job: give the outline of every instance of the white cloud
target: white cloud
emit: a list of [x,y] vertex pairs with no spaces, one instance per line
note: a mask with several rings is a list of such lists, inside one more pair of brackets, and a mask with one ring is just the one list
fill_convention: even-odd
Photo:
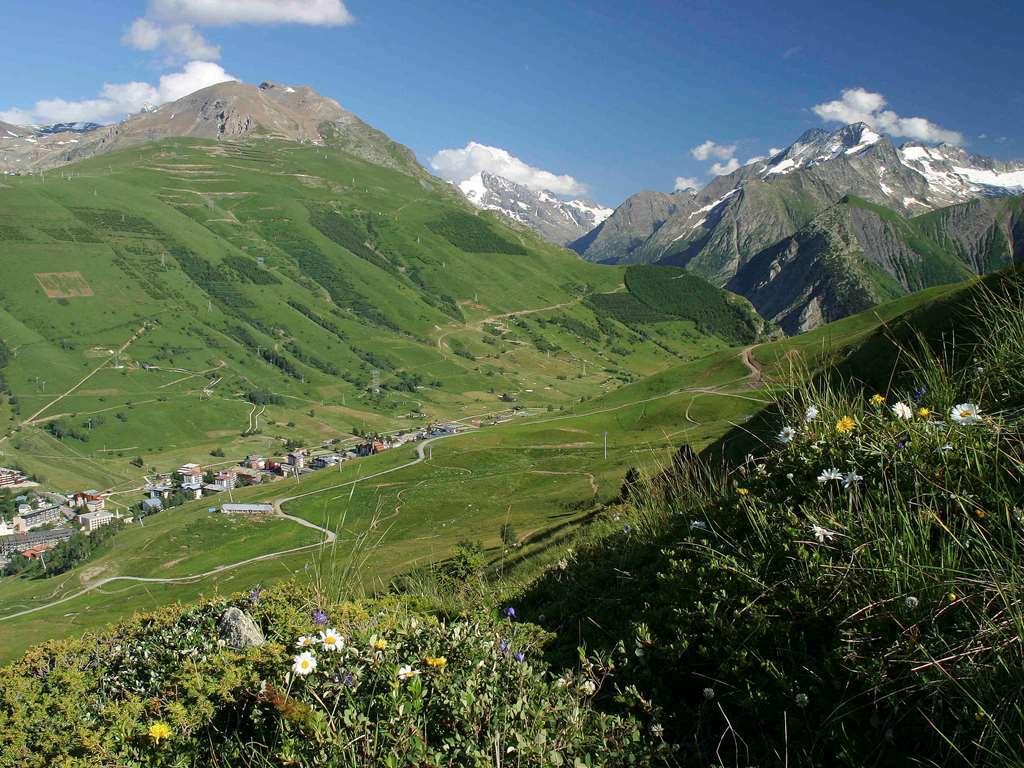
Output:
[[711,166],[710,171],[713,175],[719,176],[723,175],[727,175],[735,171],[741,167],[739,160],[733,157],[722,163],[715,163]]
[[707,140],[689,151],[696,160],[705,161],[713,157],[722,160],[728,160],[734,156],[736,148],[736,144],[727,145],[719,144],[712,140]]
[[105,83],[96,98],[72,101],[57,98],[40,100],[30,109],[13,109],[0,113],[0,120],[25,124],[46,124],[60,122],[108,122],[138,111],[147,104],[157,105],[176,100],[197,90],[218,83],[236,79],[216,63],[203,61],[191,61],[181,71],[163,75],[156,85],[143,82],[134,82],[115,84]]
[[922,117],[902,117],[892,110],[884,108],[887,103],[884,95],[859,88],[843,89],[840,99],[812,106],[812,111],[827,122],[853,123],[863,122],[876,129],[894,136],[909,138],[927,142],[945,142],[950,144],[959,145],[964,143],[963,135],[958,132],[946,129]]
[[321,26],[338,26],[352,23],[354,19],[342,0],[150,0],[150,14],[159,19],[173,23],[188,23],[203,26],[228,26],[236,24],[267,24],[290,23]]
[[340,26],[353,23],[355,19],[341,0],[150,0],[147,14],[135,20],[122,38],[122,44],[142,51],[164,50],[173,58],[210,60],[220,58],[220,48],[207,40],[197,28],[205,26],[222,27],[244,24],[260,25],[289,23],[316,26]]
[[681,177],[676,177],[674,191],[680,191],[688,189],[699,190],[702,185],[696,177]]
[[189,59],[212,60],[220,57],[220,48],[206,40],[194,27],[188,24],[178,24],[163,26],[145,18],[140,18],[135,20],[127,32],[122,38],[122,43],[138,50],[150,51],[163,47],[171,54]]
[[461,182],[484,170],[535,190],[546,190],[559,195],[578,195],[586,193],[588,187],[571,176],[556,174],[530,165],[503,149],[471,141],[463,148],[452,148],[439,150],[430,160],[431,167],[443,178],[456,183]]

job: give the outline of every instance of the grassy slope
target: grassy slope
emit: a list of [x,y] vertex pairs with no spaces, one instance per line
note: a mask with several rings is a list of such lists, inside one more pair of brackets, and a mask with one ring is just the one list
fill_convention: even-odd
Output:
[[[163,585],[118,584],[25,617],[0,622],[0,644],[7,659],[42,639],[76,634],[141,609],[221,591],[230,591],[316,570],[316,563],[335,564],[342,572],[354,548],[360,561],[369,556],[357,576],[368,589],[378,588],[400,572],[446,558],[454,545],[465,538],[482,540],[494,560],[503,557],[498,535],[502,524],[511,523],[521,539],[514,558],[546,560],[587,516],[594,503],[613,499],[629,466],[659,466],[683,442],[699,449],[712,443],[764,407],[765,394],[751,387],[750,374],[735,348],[717,351],[620,388],[567,411],[542,412],[507,423],[435,442],[431,460],[352,485],[346,483],[409,463],[414,453],[407,447],[308,476],[298,484],[286,482],[236,492],[235,499],[271,500],[300,494],[304,497],[285,505],[286,511],[339,531],[337,548],[323,556],[311,551],[251,565],[187,584]],[[215,564],[243,560],[226,528],[237,523],[205,512],[206,502],[160,514],[132,533],[133,539],[115,538],[116,550],[56,580],[30,583],[9,580],[1,585],[0,616],[66,593],[99,574],[174,575],[199,572]],[[813,355],[863,341],[884,321],[953,292],[947,287],[911,296],[804,336],[757,347],[753,354],[771,372],[786,363],[790,349]],[[274,551],[310,541],[310,531],[279,520],[262,542],[263,551]],[[172,566],[188,533],[169,537],[181,527],[203,533],[209,545]],[[608,458],[604,459],[603,436],[609,434]]]
[[[220,446],[232,457],[273,449],[287,438],[311,443],[351,431],[399,429],[414,411],[439,420],[497,410],[499,393],[516,391],[527,405],[566,405],[723,345],[681,321],[661,325],[653,338],[641,338],[620,323],[600,321],[581,301],[588,293],[621,287],[622,269],[593,266],[489,215],[474,216],[446,185],[412,179],[333,151],[276,142],[237,145],[177,140],[107,155],[44,178],[11,178],[0,187],[0,234],[6,279],[1,287],[0,338],[15,353],[4,372],[19,405],[0,404],[0,431],[7,433],[39,410],[38,420],[61,417],[89,439],[56,443],[29,425],[3,442],[4,454],[57,487],[134,487],[142,474],[127,463],[137,455],[161,470]],[[286,399],[262,416],[263,438],[242,439],[252,409],[240,396],[253,388],[271,389]],[[48,299],[36,273],[78,272],[93,295]],[[272,349],[296,372],[290,376],[259,357]],[[48,405],[100,365],[107,365],[64,400]],[[376,366],[386,391],[376,398],[367,392]],[[518,323],[501,315],[553,306]],[[109,355],[145,325],[146,330],[116,359]],[[408,391],[396,385],[412,376],[421,377],[419,390]],[[500,253],[465,252],[451,243],[473,250],[492,247]],[[160,371],[141,371],[140,363],[156,364]],[[215,380],[209,396],[200,390]]]

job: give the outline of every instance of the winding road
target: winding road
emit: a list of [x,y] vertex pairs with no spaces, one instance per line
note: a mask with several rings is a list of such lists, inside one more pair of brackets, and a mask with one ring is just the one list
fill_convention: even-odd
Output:
[[99,579],[76,591],[63,597],[41,605],[25,609],[0,617],[0,623],[60,605],[115,582],[126,582],[156,584],[184,584],[191,583],[250,564],[274,559],[323,546],[334,542],[337,538],[335,532],[304,519],[284,513],[281,506],[294,500],[336,489],[353,485],[357,483],[401,470],[422,463],[425,459],[425,449],[429,444],[453,435],[443,435],[418,443],[416,447],[416,458],[404,464],[349,481],[303,493],[274,500],[275,516],[283,518],[305,527],[321,532],[323,536],[320,542],[261,555],[230,564],[225,564],[201,573],[177,577],[158,577],[112,576]]
[[[27,615],[63,604],[114,582],[125,582],[163,584],[184,584],[191,583],[254,563],[271,560],[333,543],[337,537],[335,532],[299,517],[286,514],[281,507],[289,502],[330,491],[352,486],[358,483],[409,468],[425,461],[427,445],[454,435],[441,435],[416,444],[416,458],[403,464],[352,480],[277,499],[273,503],[276,516],[322,533],[323,537],[320,542],[261,555],[230,564],[225,564],[201,573],[177,577],[158,577],[112,576],[99,579],[72,593],[47,603],[22,610],[0,617],[1,622]],[[581,414],[567,414],[538,420],[531,423],[542,423],[606,413],[678,395],[686,392],[737,397],[765,402],[759,398],[721,391],[716,388],[685,387],[655,396]],[[762,373],[759,365],[754,362],[750,354],[753,347],[746,347],[739,354],[748,371],[747,379],[754,387],[762,381]]]

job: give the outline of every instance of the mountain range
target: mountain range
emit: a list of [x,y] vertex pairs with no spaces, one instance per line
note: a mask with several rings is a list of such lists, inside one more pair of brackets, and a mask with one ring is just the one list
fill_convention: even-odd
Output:
[[752,162],[694,192],[640,192],[623,203],[602,224],[570,245],[586,259],[603,263],[652,263],[680,266],[750,299],[762,317],[796,333],[862,309],[885,298],[997,267],[1020,258],[1024,250],[1018,193],[1024,192],[1024,163],[1004,163],[945,144],[932,147],[910,142],[899,147],[862,122],[831,131],[810,129],[784,151]]
[[[783,151],[753,161],[697,191],[639,192],[612,210],[586,200],[570,200],[482,171],[456,185],[463,198],[478,209],[493,211],[559,245],[567,245],[586,260],[606,264],[654,264],[681,267],[717,286],[746,297],[765,320],[793,334],[860,310],[886,298],[997,268],[1021,257],[1024,250],[1019,193],[1024,192],[1024,163],[996,161],[948,144],[929,146],[911,141],[900,146],[862,122],[834,130],[810,129]],[[258,86],[229,81],[203,89],[177,101],[144,110],[114,125],[62,124],[41,127],[0,124],[0,171],[19,174],[42,171],[119,150],[177,137],[226,141],[277,139],[336,150],[416,179],[426,189],[448,188],[421,168],[412,152],[312,88],[266,82]]]

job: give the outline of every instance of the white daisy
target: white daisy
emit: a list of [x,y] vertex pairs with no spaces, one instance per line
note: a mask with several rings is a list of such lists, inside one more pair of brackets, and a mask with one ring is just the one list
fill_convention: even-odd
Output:
[[857,474],[855,470],[850,470],[843,478],[843,483],[844,489],[848,489],[860,482],[864,478]]
[[324,649],[334,651],[340,650],[344,644],[343,638],[333,629],[328,629],[320,633],[319,642],[322,643]]
[[796,430],[789,426],[785,426],[779,433],[777,437],[779,441],[784,444],[788,444],[792,442],[796,434]]
[[315,639],[305,636],[300,636],[296,642],[296,647],[301,649],[308,647],[312,645]]
[[317,665],[317,661],[311,652],[306,651],[294,657],[293,661],[292,670],[296,675],[306,676],[316,669]]
[[891,408],[892,412],[898,419],[905,420],[911,420],[913,416],[913,411],[909,405],[903,402],[896,402]]
[[816,478],[821,485],[832,481],[842,481],[843,476],[839,469],[833,467],[825,470]]
[[805,412],[804,419],[805,423],[808,423],[812,421],[818,416],[819,412],[818,408],[812,405],[807,408]]
[[968,425],[979,423],[981,419],[980,411],[977,405],[970,403],[963,403],[954,406],[950,412],[950,419],[957,424]]
[[825,543],[826,541],[830,541],[839,534],[830,530],[819,525],[816,524],[811,526],[811,533],[819,543]]
[[409,680],[419,674],[419,670],[415,670],[409,665],[402,665],[399,669],[397,675],[400,680]]

